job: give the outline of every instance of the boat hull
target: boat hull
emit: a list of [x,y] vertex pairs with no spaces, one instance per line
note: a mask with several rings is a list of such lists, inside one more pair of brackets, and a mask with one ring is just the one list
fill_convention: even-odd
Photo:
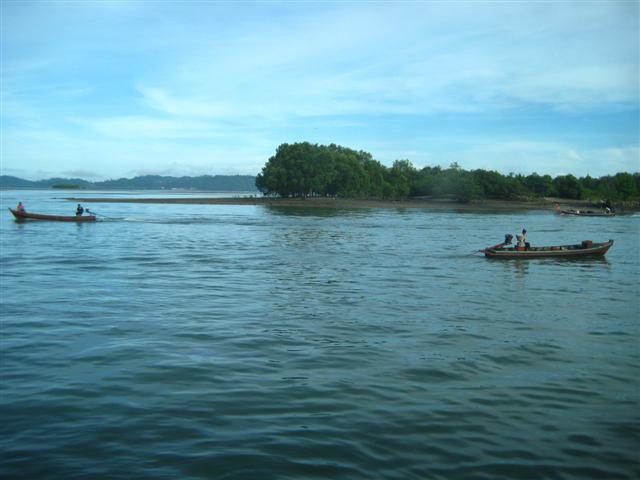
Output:
[[615,241],[609,239],[609,241],[600,243],[593,243],[590,247],[586,247],[581,244],[557,246],[545,247],[534,247],[527,250],[518,250],[511,248],[494,248],[490,247],[482,250],[486,257],[500,259],[521,259],[544,258],[573,258],[593,256],[604,256]]
[[17,220],[35,220],[54,221],[77,222],[96,222],[96,216],[92,215],[80,216],[81,215],[73,216],[61,216],[53,215],[39,214],[28,212],[22,212],[9,208],[9,209],[16,219]]
[[611,217],[615,216],[615,212],[608,213],[602,212],[584,211],[564,210],[560,210],[559,213],[563,215],[583,216],[598,217]]

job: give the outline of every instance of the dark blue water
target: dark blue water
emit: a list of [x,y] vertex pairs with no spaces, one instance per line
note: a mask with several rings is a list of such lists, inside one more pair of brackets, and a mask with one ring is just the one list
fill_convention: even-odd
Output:
[[[76,205],[59,199],[65,192],[6,192],[2,192],[1,239],[0,475],[4,478],[359,479],[631,479],[640,477],[640,320],[639,287],[640,217],[572,218],[541,211],[496,214],[440,212],[416,209],[309,210],[251,206],[89,204],[104,220],[91,225],[47,222],[15,223],[6,208],[22,200],[31,211],[70,215]],[[616,240],[606,259],[497,261],[470,254],[524,228],[532,245]]]

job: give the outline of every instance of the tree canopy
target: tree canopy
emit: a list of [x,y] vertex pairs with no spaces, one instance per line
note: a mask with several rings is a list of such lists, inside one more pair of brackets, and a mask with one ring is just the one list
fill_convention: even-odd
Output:
[[303,142],[280,145],[256,178],[256,186],[263,194],[290,197],[326,196],[351,197],[401,198],[423,196],[449,196],[465,202],[487,198],[496,199],[530,198],[552,196],[569,199],[609,199],[613,201],[636,200],[640,198],[640,173],[621,173],[596,179],[591,177],[577,178],[571,174],[554,177],[533,173],[527,176],[510,174],[504,175],[498,172],[480,169],[467,171],[454,162],[448,168],[428,167],[418,169],[408,160],[396,160],[391,167],[384,166],[367,152],[354,150],[333,144],[327,146]]

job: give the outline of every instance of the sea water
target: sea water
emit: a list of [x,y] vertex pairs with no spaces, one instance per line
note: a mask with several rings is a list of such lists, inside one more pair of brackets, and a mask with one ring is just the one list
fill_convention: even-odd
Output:
[[[22,200],[29,211],[73,215],[76,204],[62,199],[80,192],[40,191],[3,191],[1,196],[0,475],[4,478],[55,479],[137,478],[224,479],[631,479],[640,477],[640,372],[639,239],[640,217],[631,214],[607,218],[562,217],[547,211],[476,213],[393,208],[345,210],[256,206],[85,203],[100,216],[97,223],[15,222],[7,209]],[[474,252],[524,228],[532,246],[616,240],[603,259],[504,261],[487,259]],[[149,197],[148,193],[111,194]]]

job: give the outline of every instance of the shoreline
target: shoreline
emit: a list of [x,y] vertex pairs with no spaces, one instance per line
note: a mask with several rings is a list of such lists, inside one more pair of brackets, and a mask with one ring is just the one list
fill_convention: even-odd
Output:
[[[556,203],[560,203],[563,209],[573,208],[582,209],[586,208],[595,209],[588,201],[563,201],[549,198],[532,201],[486,200],[479,202],[462,203],[451,200],[418,198],[401,200],[373,199],[328,198],[322,197],[300,198],[238,197],[212,198],[114,198],[102,197],[88,198],[70,197],[64,199],[69,201],[83,203],[135,203],[207,205],[240,205],[294,208],[356,209],[363,208],[390,208],[395,209],[418,208],[433,210],[443,210],[489,212],[520,211],[533,210],[553,210]],[[626,209],[636,211],[637,209]]]

